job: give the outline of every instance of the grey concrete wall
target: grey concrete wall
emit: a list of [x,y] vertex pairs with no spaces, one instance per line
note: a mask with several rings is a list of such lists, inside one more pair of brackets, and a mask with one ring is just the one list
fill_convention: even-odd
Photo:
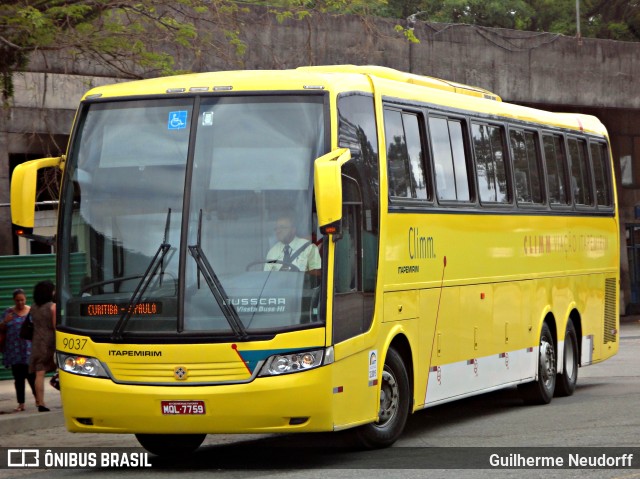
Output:
[[[470,26],[417,23],[414,31],[421,43],[413,45],[393,29],[397,21],[382,19],[365,19],[355,16],[316,16],[307,20],[278,23],[270,16],[258,11],[247,15],[242,22],[246,27],[246,37],[249,48],[242,65],[247,68],[286,68],[310,64],[376,64],[479,86],[495,92],[507,100],[517,102],[615,108],[640,108],[640,96],[635,94],[640,73],[640,44],[604,40],[584,39],[579,43],[576,38],[553,34],[526,32]],[[232,62],[209,59],[198,66],[203,69],[226,69],[235,67]]]
[[516,102],[614,108],[640,108],[640,98],[635,93],[637,86],[636,79],[640,73],[640,44],[605,40],[583,39],[580,44],[576,38],[544,33],[520,32],[501,29],[491,29],[462,25],[432,27],[422,24],[416,30],[418,37],[427,38],[414,48],[413,62],[415,71],[483,87],[497,93],[505,100]]
[[[351,15],[315,15],[301,20],[287,20],[280,24],[266,9],[254,8],[251,12],[236,15],[233,26],[242,32],[241,36],[248,46],[246,54],[238,59],[231,47],[219,40],[215,49],[197,56],[193,50],[166,45],[164,50],[173,54],[177,67],[194,71],[241,69],[283,69],[306,65],[351,63],[380,65],[479,86],[495,92],[507,100],[517,102],[615,108],[640,108],[640,95],[635,94],[640,73],[640,43],[585,39],[579,42],[574,38],[555,34],[518,31],[462,25],[416,23],[414,33],[422,41],[414,45],[393,29],[399,21],[377,18],[363,18]],[[63,52],[46,52],[33,57],[29,70],[52,74],[114,77],[114,73],[97,64],[65,56]],[[213,31],[214,38],[222,38],[224,33]],[[201,28],[211,29],[211,24],[203,22]]]

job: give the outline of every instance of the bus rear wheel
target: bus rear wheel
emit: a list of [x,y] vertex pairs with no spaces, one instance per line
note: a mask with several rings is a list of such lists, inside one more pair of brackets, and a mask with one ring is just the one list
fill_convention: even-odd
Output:
[[188,454],[194,452],[201,445],[207,434],[136,434],[136,438],[143,448],[153,454],[160,456],[175,456],[183,454]]
[[532,382],[517,386],[521,396],[526,404],[548,404],[552,399],[554,394],[556,383],[556,355],[553,337],[546,321],[542,327],[540,338],[537,379]]
[[383,370],[381,384],[379,418],[377,422],[361,426],[354,431],[359,445],[367,449],[371,449],[387,447],[394,443],[403,432],[409,413],[411,401],[409,379],[406,367],[400,355],[396,350],[391,348],[388,351]]
[[575,390],[577,384],[579,363],[578,362],[579,352],[576,331],[572,320],[569,320],[566,328],[564,344],[563,367],[563,374],[558,374],[555,395],[559,397],[572,395]]

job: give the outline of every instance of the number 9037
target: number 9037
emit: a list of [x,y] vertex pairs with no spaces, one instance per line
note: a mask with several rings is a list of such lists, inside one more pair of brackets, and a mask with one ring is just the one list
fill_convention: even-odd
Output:
[[63,348],[70,350],[83,350],[87,342],[87,338],[64,338],[62,341]]

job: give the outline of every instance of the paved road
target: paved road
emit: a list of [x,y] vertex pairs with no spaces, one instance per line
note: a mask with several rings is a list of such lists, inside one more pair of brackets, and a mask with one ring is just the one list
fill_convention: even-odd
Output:
[[[472,466],[480,445],[491,451],[510,453],[528,451],[543,447],[555,448],[539,450],[545,454],[567,445],[563,452],[589,452],[607,454],[637,452],[635,464],[640,464],[640,371],[640,318],[625,318],[621,326],[620,353],[606,362],[581,369],[577,392],[569,398],[555,398],[549,406],[523,406],[514,388],[424,410],[413,416],[403,436],[393,448],[375,453],[346,451],[329,447],[341,443],[341,436],[332,434],[276,436],[208,436],[204,445],[192,458],[168,461],[151,458],[154,468],[150,470],[93,470],[103,478],[128,476],[135,477],[156,477],[158,473],[169,473],[178,467],[183,470],[180,477],[200,477],[214,469],[225,477],[283,477],[362,478],[363,473],[372,478],[396,477],[406,479],[417,477],[468,478],[539,477],[544,473],[544,477],[640,479],[640,469],[621,468],[616,470],[581,469],[511,470],[474,469],[452,471],[424,468],[430,462],[453,456],[459,467]],[[54,390],[47,389],[51,413],[0,414],[0,447],[136,447],[137,443],[131,435],[72,434],[56,424],[62,417]],[[28,473],[38,477],[81,477],[82,470],[38,470]],[[10,402],[12,387],[0,383],[0,413],[15,405]],[[0,478],[23,476],[28,471],[0,470]],[[21,422],[26,430],[16,432],[16,420]],[[28,421],[35,421],[41,427],[34,429]],[[527,448],[503,451],[502,447]],[[452,469],[450,459],[446,469]],[[304,449],[295,446],[312,446]]]

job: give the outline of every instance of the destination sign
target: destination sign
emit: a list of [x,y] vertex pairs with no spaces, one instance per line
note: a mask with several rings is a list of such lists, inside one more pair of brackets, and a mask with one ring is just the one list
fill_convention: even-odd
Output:
[[[86,303],[81,305],[81,315],[86,316],[119,316],[126,312],[129,304],[109,303]],[[141,302],[135,306],[132,315],[135,316],[144,316],[157,315],[162,313],[162,302]]]

